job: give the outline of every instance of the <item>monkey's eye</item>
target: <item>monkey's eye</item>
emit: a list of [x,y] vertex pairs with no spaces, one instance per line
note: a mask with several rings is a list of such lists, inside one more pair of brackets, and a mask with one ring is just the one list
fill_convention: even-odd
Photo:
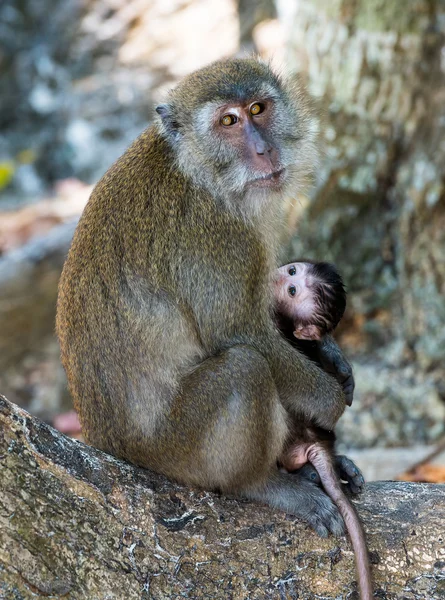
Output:
[[238,118],[234,115],[228,114],[222,117],[220,123],[224,126],[230,126],[238,122]]
[[292,265],[288,270],[289,275],[294,276],[296,274],[296,270],[295,266]]
[[294,285],[290,285],[288,289],[288,292],[291,297],[293,297],[295,296],[297,291],[295,286]]
[[251,105],[250,109],[250,113],[255,116],[261,113],[265,110],[265,105],[261,103],[255,103]]

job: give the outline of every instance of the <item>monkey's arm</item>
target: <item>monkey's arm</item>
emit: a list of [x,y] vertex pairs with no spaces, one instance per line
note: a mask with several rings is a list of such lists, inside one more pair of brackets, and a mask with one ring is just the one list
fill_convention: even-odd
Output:
[[282,402],[286,409],[297,418],[302,416],[329,430],[333,429],[337,421],[343,412],[346,404],[346,397],[340,385],[330,375],[326,373],[287,342],[278,331],[252,339],[251,343],[267,359]]
[[[201,341],[210,355],[214,355],[231,347],[241,345],[250,346],[266,358],[282,404],[291,415],[298,419],[302,417],[328,430],[332,430],[345,409],[346,399],[341,387],[333,377],[322,370],[317,363],[308,359],[288,342],[277,329],[271,318],[267,321],[254,318],[255,310],[237,315],[235,310],[229,311],[224,309],[208,312],[208,308],[215,296],[209,294],[206,310],[200,311],[197,327]],[[226,318],[222,319],[220,314],[225,314]]]
[[318,353],[318,358],[323,369],[327,373],[333,376],[341,384],[345,397],[346,402],[349,407],[352,403],[355,384],[352,367],[348,360],[334,339],[327,334],[320,342],[315,342]]
[[[302,417],[325,429],[332,430],[345,408],[346,400],[342,388],[332,376],[324,372],[316,362],[311,361],[290,344],[281,334],[272,320],[254,318],[260,311],[250,310],[237,315],[235,310],[220,310],[208,311],[209,306],[216,296],[209,294],[206,310],[199,310],[198,328],[201,341],[210,354],[215,354],[237,345],[251,346],[266,358],[281,401],[286,410],[297,419]],[[226,318],[222,319],[219,314],[227,314]],[[203,307],[195,304],[194,309]]]
[[[252,347],[266,358],[282,404],[290,414],[297,418],[303,417],[326,429],[333,429],[345,408],[345,397],[340,385],[317,365],[291,346],[279,331],[270,313],[271,300],[266,287],[265,269],[259,262],[260,251],[255,245],[251,255],[245,251],[242,262],[229,254],[223,263],[224,269],[222,273],[205,242],[198,239],[196,246],[200,250],[198,267],[189,260],[183,260],[181,268],[177,270],[177,280],[187,310],[193,315],[197,334],[205,351],[209,356],[218,354],[233,346],[244,345]],[[239,246],[233,243],[226,246],[228,252]],[[240,245],[249,234],[244,229]],[[214,252],[223,244],[215,243]],[[238,271],[230,268],[236,264]]]
[[321,341],[303,340],[298,340],[294,337],[288,339],[296,348],[311,360],[320,365],[324,371],[334,377],[342,387],[345,397],[346,404],[349,406],[352,404],[355,385],[352,366],[334,339],[330,336],[326,334]]

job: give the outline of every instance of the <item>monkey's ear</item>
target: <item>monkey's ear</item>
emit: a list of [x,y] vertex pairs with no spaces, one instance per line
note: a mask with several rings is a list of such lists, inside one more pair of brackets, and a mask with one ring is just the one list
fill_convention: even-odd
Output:
[[316,325],[310,324],[305,326],[301,325],[297,327],[293,334],[297,339],[314,340],[321,340],[322,335],[319,329]]
[[156,107],[156,111],[160,116],[165,130],[167,134],[172,141],[176,141],[180,138],[179,125],[173,116],[171,106],[168,104],[161,104]]

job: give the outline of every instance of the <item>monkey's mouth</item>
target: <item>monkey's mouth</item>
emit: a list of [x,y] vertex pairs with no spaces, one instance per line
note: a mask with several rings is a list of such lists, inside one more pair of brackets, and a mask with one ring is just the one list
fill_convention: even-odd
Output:
[[256,186],[265,187],[270,187],[282,183],[283,178],[285,170],[284,168],[277,171],[271,173],[262,177],[256,178],[249,183]]

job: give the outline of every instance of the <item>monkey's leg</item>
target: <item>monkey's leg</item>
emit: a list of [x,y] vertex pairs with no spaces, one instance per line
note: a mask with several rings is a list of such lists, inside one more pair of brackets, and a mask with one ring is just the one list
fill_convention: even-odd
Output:
[[[251,347],[240,345],[231,348],[202,362],[181,380],[179,391],[173,402],[162,432],[159,446],[162,451],[163,471],[176,479],[210,489],[234,492],[244,485],[266,479],[270,469],[274,464],[287,436],[287,415],[280,402],[266,360]],[[169,462],[165,471],[165,460]]]
[[203,362],[182,381],[180,391],[172,407],[160,446],[162,452],[163,472],[186,483],[239,495],[265,503],[305,519],[322,537],[331,532],[338,535],[343,533],[344,526],[338,510],[320,487],[300,476],[279,472],[275,464],[283,449],[288,433],[287,416],[280,402],[267,361],[257,351],[247,346],[237,346]]

